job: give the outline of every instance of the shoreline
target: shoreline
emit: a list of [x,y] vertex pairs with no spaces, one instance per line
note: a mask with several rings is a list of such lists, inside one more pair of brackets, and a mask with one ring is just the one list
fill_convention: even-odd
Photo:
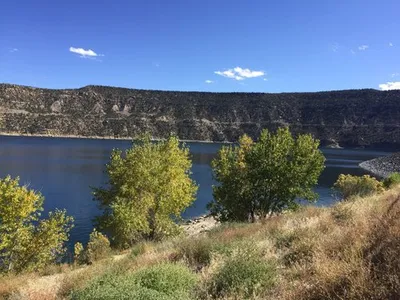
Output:
[[396,172],[400,172],[400,152],[396,152],[386,156],[380,157],[362,162],[359,165],[359,167],[365,170],[373,175],[377,177],[385,178]]
[[[99,140],[109,140],[128,141],[132,141],[135,139],[131,137],[124,137],[102,136],[92,136],[70,135],[62,135],[40,134],[34,134],[16,133],[12,133],[0,132],[0,136],[21,137],[27,137],[46,138],[75,139]],[[179,139],[180,142],[189,143],[195,143],[218,144],[233,144],[233,142],[225,141],[221,141],[199,140],[191,140]],[[165,139],[159,138],[151,138],[152,141],[161,141]]]

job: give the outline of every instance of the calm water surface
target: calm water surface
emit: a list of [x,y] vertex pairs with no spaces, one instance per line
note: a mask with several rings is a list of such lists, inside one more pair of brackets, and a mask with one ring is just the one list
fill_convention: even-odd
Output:
[[[0,178],[8,174],[20,177],[22,183],[26,183],[32,188],[41,192],[45,197],[44,207],[46,212],[57,208],[66,208],[69,215],[75,217],[75,226],[71,233],[71,243],[78,241],[86,242],[92,229],[92,218],[98,214],[96,203],[92,200],[91,187],[97,187],[104,184],[107,178],[104,172],[104,165],[108,162],[110,154],[113,148],[127,149],[132,144],[128,141],[76,139],[41,138],[37,137],[16,137],[0,136]],[[357,166],[362,161],[389,154],[389,152],[359,149],[322,149],[327,159],[326,166],[316,190],[320,196],[318,205],[330,205],[335,201],[331,194],[331,188],[340,173],[359,175],[367,173]],[[207,204],[212,198],[212,187],[213,181],[211,173],[210,162],[223,144],[197,143],[188,143],[192,156],[193,161],[192,176],[199,186],[197,198],[193,205],[186,210],[183,216],[187,218],[198,216],[205,213]]]

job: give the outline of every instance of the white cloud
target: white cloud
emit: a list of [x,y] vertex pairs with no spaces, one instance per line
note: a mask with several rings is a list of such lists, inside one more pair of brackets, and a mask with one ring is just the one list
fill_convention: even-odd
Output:
[[233,70],[241,77],[248,78],[252,78],[264,76],[264,71],[252,71],[249,69],[243,69],[239,67],[237,67]]
[[205,83],[210,84],[214,83],[214,81],[210,80],[205,80]]
[[99,54],[90,49],[86,50],[82,48],[80,48],[70,47],[69,50],[70,52],[78,54],[82,57],[86,58],[89,57],[93,58],[96,57],[103,56],[105,55]]
[[12,53],[17,52],[20,50],[16,48],[9,48],[9,52]]
[[265,71],[253,71],[249,69],[244,69],[240,67],[234,67],[236,68],[226,70],[224,71],[215,71],[214,73],[221,76],[228,78],[234,79],[240,81],[245,79],[250,78],[260,77],[265,75]]
[[400,81],[396,82],[388,82],[384,84],[380,84],[379,87],[382,90],[396,90],[400,89]]
[[337,52],[339,49],[339,44],[338,43],[334,43],[332,46],[332,50],[333,52]]
[[367,50],[369,47],[368,45],[362,45],[358,47],[358,50],[363,51]]
[[389,44],[389,47],[392,47],[393,45],[393,43],[391,41]]
[[392,79],[393,78],[396,77],[400,75],[400,73],[395,73],[391,74]]
[[350,50],[351,54],[355,55],[353,54],[357,53],[353,50]]
[[263,78],[263,81],[268,81],[268,79],[267,78]]

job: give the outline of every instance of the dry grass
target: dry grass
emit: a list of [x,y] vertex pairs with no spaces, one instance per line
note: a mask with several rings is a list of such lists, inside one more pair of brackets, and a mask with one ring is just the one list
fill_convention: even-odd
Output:
[[[84,288],[94,279],[107,272],[128,273],[166,261],[177,261],[188,264],[200,279],[197,296],[200,299],[212,299],[216,297],[207,288],[234,254],[247,247],[253,247],[256,251],[258,258],[273,263],[276,268],[275,284],[252,296],[252,299],[400,299],[400,186],[384,193],[340,203],[330,208],[305,207],[296,212],[275,216],[261,223],[251,224],[226,224],[198,237],[181,237],[160,243],[144,243],[135,247],[130,253],[103,260],[88,266],[74,270],[69,269],[64,266],[47,270],[47,274],[62,273],[47,277],[58,283],[53,286],[36,275],[9,276],[0,278],[0,299],[12,296],[11,299],[61,299],[67,297],[71,291]],[[225,295],[225,299],[235,299],[235,295]],[[40,285],[45,283],[48,287],[41,289]],[[34,284],[26,285],[28,281]]]

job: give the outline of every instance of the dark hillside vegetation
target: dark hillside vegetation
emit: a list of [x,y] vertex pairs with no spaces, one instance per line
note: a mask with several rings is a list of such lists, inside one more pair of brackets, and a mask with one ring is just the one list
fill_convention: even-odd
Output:
[[338,143],[342,146],[400,146],[400,91],[380,91],[369,89],[306,93],[284,93],[278,94],[256,93],[216,93],[194,92],[154,91],[98,86],[87,86],[82,88],[58,90],[36,88],[7,84],[0,84],[0,133],[89,136],[112,137],[135,137],[145,132],[149,133],[155,138],[164,138],[172,132],[185,140],[220,141],[236,141],[244,132],[255,138],[264,127],[273,130],[279,127],[289,125],[292,133],[311,133],[325,145]]

